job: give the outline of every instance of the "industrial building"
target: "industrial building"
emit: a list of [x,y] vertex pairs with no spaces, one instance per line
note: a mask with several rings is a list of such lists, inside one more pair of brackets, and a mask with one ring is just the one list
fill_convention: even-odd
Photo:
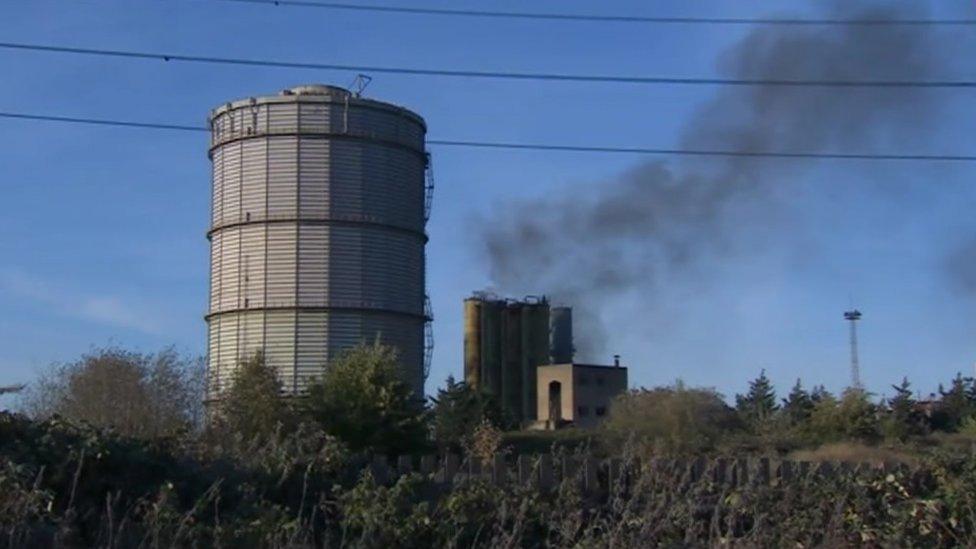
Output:
[[400,106],[364,98],[340,87],[312,85],[286,89],[279,94],[232,101],[213,110],[210,116],[212,175],[211,261],[208,324],[208,399],[216,399],[228,385],[238,364],[262,350],[268,363],[277,369],[285,392],[298,395],[342,351],[361,342],[379,341],[397,347],[405,380],[422,395],[429,347],[429,312],[425,298],[425,225],[429,212],[431,187],[425,143],[426,126],[422,117]]
[[543,429],[557,429],[568,424],[580,427],[591,427],[596,425],[606,417],[609,411],[613,398],[627,390],[628,382],[627,368],[620,366],[618,358],[612,366],[567,363],[563,364],[546,365],[538,367],[537,395],[537,422],[533,427]]
[[464,370],[466,383],[496,398],[505,413],[525,427],[552,429],[573,425],[584,427],[595,425],[605,416],[613,397],[627,390],[627,369],[620,366],[618,357],[613,366],[574,364],[572,308],[568,307],[552,307],[545,297],[528,297],[521,300],[505,299],[480,291],[464,301]]

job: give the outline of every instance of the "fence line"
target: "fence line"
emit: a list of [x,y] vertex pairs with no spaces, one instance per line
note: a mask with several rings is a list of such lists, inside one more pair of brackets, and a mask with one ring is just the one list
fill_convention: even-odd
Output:
[[475,458],[465,459],[455,454],[442,455],[402,456],[390,461],[386,456],[374,456],[365,466],[377,482],[384,484],[392,483],[402,476],[416,472],[439,484],[451,484],[467,479],[479,478],[500,485],[532,486],[542,490],[551,490],[566,480],[575,480],[582,492],[590,494],[603,494],[628,486],[636,475],[650,475],[654,479],[690,484],[704,482],[731,487],[784,485],[808,477],[833,478],[848,475],[862,476],[893,473],[913,473],[912,469],[901,463],[889,462],[797,461],[763,457],[753,458],[653,458],[642,462],[617,459],[602,459],[585,455],[522,454],[517,456],[497,455],[487,463]]

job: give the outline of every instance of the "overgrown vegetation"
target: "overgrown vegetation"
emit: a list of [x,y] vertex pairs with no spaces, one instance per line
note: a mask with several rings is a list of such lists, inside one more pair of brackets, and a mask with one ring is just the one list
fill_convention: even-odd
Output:
[[76,422],[90,424],[135,437],[150,438],[173,435],[199,425],[202,415],[203,379],[203,361],[180,356],[174,349],[165,349],[155,354],[142,354],[111,347],[94,350],[72,363],[54,365],[40,375],[38,380],[28,388],[21,402],[23,408],[32,417],[41,419],[57,416]]
[[[972,379],[956,376],[933,402],[917,402],[906,379],[889,399],[879,400],[859,389],[834,396],[821,387],[808,392],[798,380],[783,399],[763,371],[731,405],[714,390],[676,385],[632,392],[618,398],[603,429],[540,434],[502,432],[509,426],[490,397],[451,379],[428,407],[413,397],[397,373],[395,353],[380,345],[354,348],[312,384],[307,397],[283,399],[274,368],[259,355],[242,365],[206,429],[196,428],[192,397],[201,394],[192,377],[195,363],[172,354],[140,355],[113,349],[95,351],[72,364],[51,369],[29,393],[27,415],[0,414],[0,538],[5,546],[150,547],[172,546],[531,547],[543,546],[618,547],[733,545],[746,546],[970,546],[976,544],[976,437],[976,389]],[[483,462],[525,450],[548,450],[610,457],[623,465],[625,483],[602,495],[584,494],[571,478],[549,491],[521,485],[500,486],[479,478],[460,479],[454,486],[417,473],[389,481],[369,473],[372,456],[458,451]],[[714,482],[708,474],[693,481],[684,469],[654,470],[650,457],[775,455],[808,460],[899,462],[907,467],[819,477],[800,476],[788,483],[732,485]]]

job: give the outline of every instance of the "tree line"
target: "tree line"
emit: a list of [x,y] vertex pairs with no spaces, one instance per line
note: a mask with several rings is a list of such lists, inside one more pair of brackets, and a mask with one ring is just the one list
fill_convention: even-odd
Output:
[[[469,453],[494,451],[524,435],[502,435],[519,427],[493,397],[451,377],[426,401],[417,397],[400,377],[395,349],[378,343],[353,347],[326,368],[302,396],[285,396],[275,368],[260,352],[238,366],[232,382],[207,412],[202,405],[205,373],[202,360],[179,355],[171,348],[147,355],[116,348],[97,349],[68,364],[56,365],[43,372],[21,399],[21,410],[34,419],[58,417],[142,439],[188,436],[217,445],[282,435],[311,426],[341,441],[349,450],[393,455],[434,451]],[[651,451],[678,452],[749,451],[786,452],[846,441],[869,445],[911,443],[942,432],[976,436],[976,381],[958,374],[928,400],[917,401],[907,378],[892,386],[893,396],[881,399],[861,389],[848,388],[836,396],[821,385],[806,389],[799,378],[785,396],[779,396],[764,370],[730,404],[715,389],[690,387],[679,381],[671,385],[630,391],[616,398],[602,427],[578,439],[599,448],[613,448],[624,442],[638,443]],[[539,434],[544,443],[574,440],[572,435]]]

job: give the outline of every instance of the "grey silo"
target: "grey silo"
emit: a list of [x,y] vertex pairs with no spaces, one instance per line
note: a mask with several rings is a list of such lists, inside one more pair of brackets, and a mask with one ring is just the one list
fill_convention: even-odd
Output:
[[567,306],[551,307],[550,320],[550,347],[551,351],[550,358],[552,364],[563,364],[572,363],[574,360],[575,351],[573,343],[573,333],[572,308]]
[[216,399],[229,383],[238,364],[263,349],[268,363],[276,367],[285,392],[300,393],[342,351],[358,343],[379,340],[397,347],[406,380],[422,395],[425,372],[425,227],[430,189],[426,180],[425,123],[420,116],[399,106],[364,98],[334,86],[314,85],[288,89],[276,95],[234,101],[211,111],[212,192],[210,301],[208,316],[208,399]]

